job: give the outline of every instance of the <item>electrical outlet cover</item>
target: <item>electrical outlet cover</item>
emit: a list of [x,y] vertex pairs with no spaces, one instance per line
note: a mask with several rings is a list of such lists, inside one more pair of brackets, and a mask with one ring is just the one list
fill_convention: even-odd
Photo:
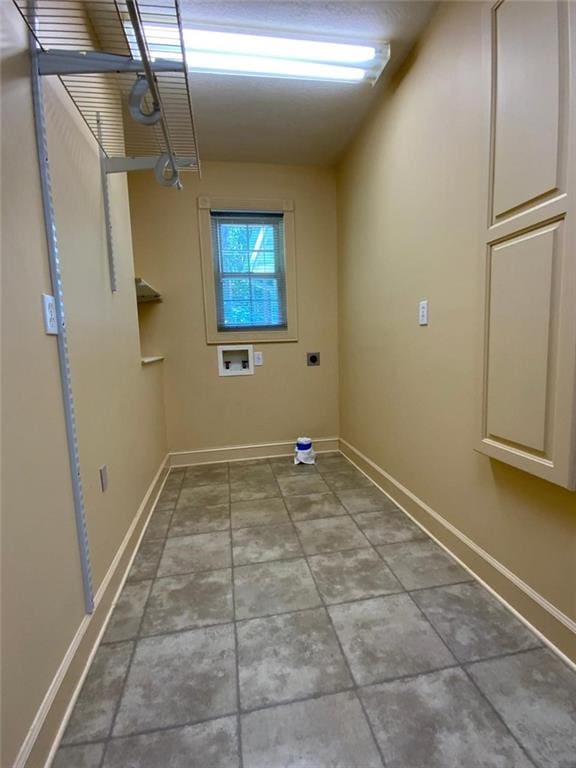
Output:
[[44,325],[45,333],[49,335],[58,335],[58,326],[54,296],[46,294],[42,294],[42,301]]
[[307,353],[307,365],[310,366],[319,366],[320,364],[320,353],[318,352],[311,352]]

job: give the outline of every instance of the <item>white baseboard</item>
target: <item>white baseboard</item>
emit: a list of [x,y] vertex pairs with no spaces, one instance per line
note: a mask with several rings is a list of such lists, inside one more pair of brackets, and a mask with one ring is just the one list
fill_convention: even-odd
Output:
[[[151,502],[151,497],[163,471],[167,468],[168,456],[161,463],[116,554],[94,598],[94,613],[83,617],[77,630],[47,691],[24,740],[12,768],[24,768],[56,696],[83,639],[92,622],[97,609],[107,591],[129,543],[130,539],[144,512],[148,509],[151,515],[158,496],[162,489],[164,482]],[[142,531],[105,619],[85,664],[83,671],[68,705],[46,761],[45,768],[50,767],[69,718],[113,609],[116,603],[146,527],[144,524]]]
[[[170,466],[174,467],[195,465],[199,464],[238,461],[247,459],[268,458],[292,455],[294,451],[294,440],[278,442],[235,446],[229,446],[199,450],[172,452],[169,455]],[[313,446],[317,453],[339,451],[339,439],[335,437],[326,437],[324,438],[313,438]]]
[[571,668],[576,670],[576,663],[565,654],[548,638],[507,601],[481,577],[467,563],[457,556],[439,539],[428,530],[425,525],[411,514],[400,501],[383,488],[372,475],[365,471],[351,456],[356,457],[373,471],[375,475],[394,487],[401,494],[409,499],[426,515],[430,517],[469,549],[555,620],[576,636],[576,623],[525,582],[458,529],[392,476],[344,439],[340,438],[341,451],[349,461],[370,480],[457,562],[470,573],[534,633]]

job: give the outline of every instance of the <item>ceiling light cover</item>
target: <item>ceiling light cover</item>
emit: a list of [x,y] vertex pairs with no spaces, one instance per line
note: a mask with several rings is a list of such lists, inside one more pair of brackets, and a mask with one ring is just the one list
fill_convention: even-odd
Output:
[[343,64],[358,64],[371,62],[377,53],[373,46],[264,36],[260,35],[222,32],[199,29],[189,29],[184,32],[186,46],[191,50],[245,55],[320,62],[335,62]]
[[364,79],[366,70],[356,67],[351,67],[308,61],[273,58],[261,56],[248,56],[198,51],[187,51],[187,62],[190,70],[196,72],[288,78],[297,79],[326,80],[358,82]]
[[[184,40],[188,67],[191,72],[357,83],[363,81],[375,83],[389,59],[389,44],[385,43],[375,45],[318,40],[313,40],[201,29],[184,29]],[[149,27],[145,30],[152,54],[158,58],[172,59],[175,41],[170,38],[171,32],[160,26]]]

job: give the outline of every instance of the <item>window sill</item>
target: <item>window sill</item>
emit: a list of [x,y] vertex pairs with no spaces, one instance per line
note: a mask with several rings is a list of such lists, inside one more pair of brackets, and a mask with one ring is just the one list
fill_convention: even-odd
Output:
[[277,339],[269,338],[264,339],[253,337],[236,337],[222,336],[224,337],[214,340],[207,340],[206,345],[213,346],[222,345],[226,343],[235,345],[240,344],[265,344],[298,343],[298,338],[281,338]]

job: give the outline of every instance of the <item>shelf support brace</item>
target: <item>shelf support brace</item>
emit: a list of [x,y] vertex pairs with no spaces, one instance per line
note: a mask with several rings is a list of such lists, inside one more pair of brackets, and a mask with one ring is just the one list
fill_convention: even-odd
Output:
[[102,126],[100,114],[97,114],[97,124],[100,160],[101,181],[103,197],[106,238],[106,242],[111,290],[114,294],[117,290],[117,282],[112,227],[110,203],[108,180],[106,168],[106,162],[107,158],[102,148]]
[[[53,49],[55,50],[39,51],[38,55],[38,67],[40,75],[54,75],[63,76],[87,74],[126,73],[140,73],[145,72],[145,67],[143,62],[129,56],[90,51],[86,52]],[[183,72],[183,66],[180,62],[162,59],[157,59],[149,64],[152,72]]]

